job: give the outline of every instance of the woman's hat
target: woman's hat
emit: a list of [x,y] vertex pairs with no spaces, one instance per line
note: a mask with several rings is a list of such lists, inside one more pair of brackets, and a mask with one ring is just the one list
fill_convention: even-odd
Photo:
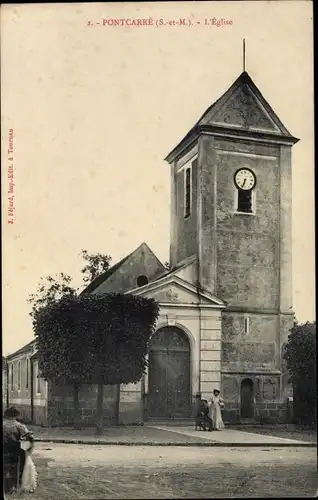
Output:
[[214,393],[217,393],[215,392],[220,393],[220,390],[216,388],[216,389],[213,390]]
[[16,417],[21,414],[20,413],[19,410],[12,406],[12,407],[9,408],[5,410],[4,415],[4,417]]

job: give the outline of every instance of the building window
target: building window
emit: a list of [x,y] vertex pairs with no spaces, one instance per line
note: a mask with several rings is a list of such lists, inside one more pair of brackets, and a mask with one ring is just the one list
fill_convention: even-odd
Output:
[[184,217],[187,218],[191,215],[191,206],[192,180],[192,174],[191,176],[192,171],[191,167],[187,167],[189,168],[185,168],[184,173],[185,171],[184,184]]
[[39,372],[38,361],[36,364],[36,392],[37,394],[41,394],[41,386]]
[[26,358],[26,375],[25,386],[28,391],[29,387],[29,373],[30,369],[29,371],[30,365],[29,367],[30,363],[29,358]]
[[244,332],[245,334],[249,334],[249,317],[244,317]]
[[17,388],[19,392],[21,389],[21,361],[18,361],[18,373]]
[[10,386],[12,392],[14,389],[14,374],[13,363],[10,364],[11,380],[11,384],[10,382],[11,388]]

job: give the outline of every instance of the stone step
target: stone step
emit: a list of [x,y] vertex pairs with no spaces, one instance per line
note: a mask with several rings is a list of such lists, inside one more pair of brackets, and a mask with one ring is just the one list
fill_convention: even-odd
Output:
[[237,426],[246,426],[257,425],[257,423],[255,419],[251,418],[241,418],[240,420],[234,423],[233,421],[233,424]]
[[172,419],[166,418],[150,418],[144,423],[147,425],[169,426],[182,426],[193,425],[194,419],[195,418],[182,418],[184,419],[178,418]]
[[[190,426],[194,425],[195,418],[193,417],[191,418],[177,418],[173,419],[165,418],[150,418],[144,423],[147,425],[170,426]],[[227,421],[224,422],[226,426],[241,426],[239,427],[258,425],[255,419],[241,419],[235,422]]]

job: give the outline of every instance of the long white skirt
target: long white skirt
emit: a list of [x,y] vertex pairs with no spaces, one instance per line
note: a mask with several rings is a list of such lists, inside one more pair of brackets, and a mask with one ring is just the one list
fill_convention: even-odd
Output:
[[218,403],[216,404],[212,404],[210,408],[210,418],[212,419],[213,427],[213,428],[217,430],[224,429],[225,426],[224,425],[223,421],[220,407]]
[[36,470],[35,465],[31,457],[29,452],[26,452],[25,464],[23,470],[20,488],[21,493],[22,492],[32,492],[36,489],[37,485],[37,474]]

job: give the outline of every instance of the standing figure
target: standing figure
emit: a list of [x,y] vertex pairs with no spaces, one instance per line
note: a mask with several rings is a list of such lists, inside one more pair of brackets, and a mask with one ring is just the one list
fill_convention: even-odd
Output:
[[[8,493],[21,490],[21,482],[25,482],[23,476],[26,463],[26,458],[28,458],[27,463],[30,464],[29,454],[22,448],[28,448],[29,452],[32,447],[33,439],[33,435],[28,430],[24,424],[20,423],[17,419],[19,412],[16,408],[12,407],[5,411],[3,423],[4,469],[4,493]],[[35,488],[36,484],[36,474],[35,469],[32,468],[32,478],[34,483],[34,487],[28,489],[29,491]],[[30,444],[27,446],[21,446],[22,442]],[[28,472],[29,468],[28,469],[24,472]]]
[[218,389],[214,389],[213,391],[213,395],[210,400],[209,403],[209,416],[212,420],[213,430],[219,430],[224,428],[224,425],[222,417],[221,410],[224,406],[224,402],[220,395],[220,391]]

